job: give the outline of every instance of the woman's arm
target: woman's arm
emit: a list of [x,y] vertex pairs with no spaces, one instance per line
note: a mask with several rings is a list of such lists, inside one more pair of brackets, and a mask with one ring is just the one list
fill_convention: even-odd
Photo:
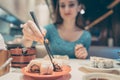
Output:
[[88,51],[91,45],[91,34],[87,31],[85,35],[86,37],[84,41],[84,46],[86,49]]
[[79,44],[75,46],[75,54],[76,58],[85,59],[86,59],[88,55],[88,51],[91,44],[91,34],[90,33],[86,31],[84,35],[86,37],[83,38],[84,40],[83,39],[84,43],[83,44]]

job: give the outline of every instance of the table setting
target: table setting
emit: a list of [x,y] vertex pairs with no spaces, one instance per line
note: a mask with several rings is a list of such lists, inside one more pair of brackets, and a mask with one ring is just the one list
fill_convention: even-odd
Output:
[[[112,73],[108,72],[103,72],[105,71],[101,72],[98,72],[93,70],[89,71],[89,69],[85,71],[83,68],[83,70],[79,69],[91,61],[88,59],[84,60],[80,59],[70,59],[67,61],[67,65],[69,65],[70,69],[67,71],[65,69],[65,73],[66,72],[68,72],[64,74],[64,73],[64,69],[63,72],[59,72],[58,71],[58,73],[54,75],[54,73],[52,76],[46,75],[44,75],[42,80],[49,80],[47,79],[50,78],[48,79],[57,80],[79,80],[77,79],[86,80],[90,80],[85,78],[86,77],[88,77],[90,75],[100,75],[102,78],[103,74],[109,75],[113,75],[113,78],[115,75],[115,78],[117,75],[117,79],[116,77],[115,79],[115,80],[120,79],[119,74],[120,76],[120,74],[117,73],[117,74]],[[34,77],[35,74],[31,76],[31,73],[29,76],[27,73],[27,76],[25,72],[24,74],[24,67],[22,68],[18,68],[10,67],[10,71],[6,74],[2,76],[0,76],[0,79],[3,80],[9,80],[7,79],[12,80],[29,80],[27,79],[32,80],[39,80],[41,76],[40,76],[36,77]],[[45,76],[49,77],[47,78],[44,78]],[[39,59],[41,60],[41,58],[36,58]],[[61,77],[61,73],[63,73],[62,75]],[[59,73],[60,73],[60,77],[59,74]],[[97,80],[96,78],[95,80]],[[57,78],[56,76],[57,75]]]

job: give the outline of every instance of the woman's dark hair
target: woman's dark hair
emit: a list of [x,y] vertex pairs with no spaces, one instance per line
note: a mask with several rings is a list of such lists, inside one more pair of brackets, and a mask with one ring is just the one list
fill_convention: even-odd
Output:
[[[53,24],[58,25],[63,23],[63,20],[61,16],[60,17],[59,4],[59,0],[55,0],[56,1],[58,1],[54,3],[55,15],[55,19],[56,17],[55,22],[55,23]],[[81,14],[80,15],[79,11],[76,17],[76,23],[75,21],[76,26],[77,26],[82,29],[84,29],[85,23],[83,18]],[[82,4],[81,3],[81,1],[80,0],[76,0],[78,1],[78,5]],[[53,1],[54,1],[54,0],[53,0]]]

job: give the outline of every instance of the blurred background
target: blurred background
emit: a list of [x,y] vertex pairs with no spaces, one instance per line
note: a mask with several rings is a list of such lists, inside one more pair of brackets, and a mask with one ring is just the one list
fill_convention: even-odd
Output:
[[[120,10],[120,0],[82,0],[82,4],[81,5],[83,10],[81,10],[81,13],[84,18],[85,22],[85,27],[92,35],[92,45],[95,46],[99,46],[116,47],[120,47]],[[54,12],[57,0],[0,0],[0,32],[3,36],[5,40],[6,43],[10,43],[14,42],[15,43],[20,43],[20,40],[22,36],[22,30],[20,26],[22,24],[31,19],[29,12],[31,11],[35,11],[36,14],[38,19],[41,26],[44,26],[50,23],[53,23],[54,21]]]

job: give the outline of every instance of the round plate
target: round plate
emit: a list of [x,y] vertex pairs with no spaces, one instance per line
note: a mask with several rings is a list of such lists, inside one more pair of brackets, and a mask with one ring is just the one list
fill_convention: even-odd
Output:
[[40,78],[50,78],[48,79],[53,78],[57,78],[64,75],[68,74],[71,70],[70,66],[62,66],[62,71],[60,72],[54,72],[50,75],[41,75],[37,73],[31,73],[26,71],[25,68],[25,67],[21,69],[21,70],[23,74],[31,77]]
[[89,62],[88,64],[86,64],[82,66],[80,66],[91,72],[110,72],[114,71],[119,72],[119,67],[120,66],[116,65],[116,63],[115,63],[113,68],[95,68],[91,66],[90,66]]

